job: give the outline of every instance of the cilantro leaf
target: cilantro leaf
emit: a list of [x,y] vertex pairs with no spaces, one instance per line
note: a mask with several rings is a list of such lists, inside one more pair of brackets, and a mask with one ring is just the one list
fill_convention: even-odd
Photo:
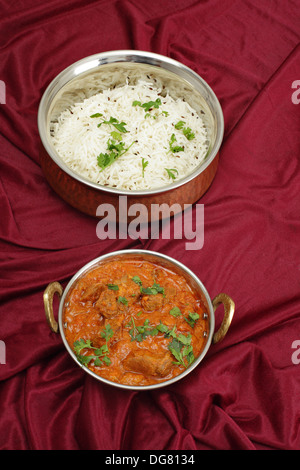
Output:
[[182,351],[183,356],[185,356],[188,363],[188,365],[192,364],[192,363],[195,359],[193,352],[193,347],[190,345],[183,347],[183,353]]
[[183,127],[185,123],[185,121],[181,121],[183,120],[179,121],[178,120],[178,124],[177,122],[174,127],[179,130],[181,130]]
[[108,367],[111,363],[111,361],[109,357],[108,356],[104,356],[103,359],[103,361]]
[[152,287],[143,288],[143,287],[140,288],[141,292],[142,293],[146,295],[155,295],[159,293],[164,294],[164,288],[159,285],[160,284],[154,283]]
[[105,338],[106,340],[110,339],[113,335],[113,330],[109,324],[108,323],[105,327],[105,328],[101,333],[101,337]]
[[125,143],[123,142],[117,143],[113,140],[108,140],[107,145],[108,150],[111,152],[107,153],[101,153],[97,157],[97,163],[99,167],[103,170],[109,166],[114,163],[114,161],[127,152],[134,142],[132,142],[130,146],[128,148],[124,149]]
[[120,121],[116,118],[112,117],[111,116],[109,120],[101,120],[103,121],[99,123],[97,127],[99,127],[104,124],[111,125],[113,125],[118,131],[122,133],[126,133],[128,132],[124,126],[126,125],[126,123],[122,121],[123,122],[118,122]]
[[102,117],[104,115],[100,113],[96,113],[90,116],[92,118]]
[[116,141],[112,139],[107,141],[107,146],[108,150],[114,151],[118,154],[119,154],[124,150],[125,144],[123,141],[118,143],[116,143]]
[[176,169],[171,169],[165,168],[166,172],[167,171],[169,178],[170,179],[176,179],[176,177],[174,173],[175,171],[178,175],[178,170]]
[[160,98],[158,98],[154,101],[150,101],[146,103],[142,104],[143,109],[144,107],[145,112],[147,112],[152,108],[159,108],[160,104],[161,106],[161,102]]
[[113,152],[109,154],[107,153],[100,153],[97,157],[97,163],[100,168],[104,169],[112,164],[115,160],[116,154]]
[[195,322],[199,319],[199,314],[198,314],[195,312],[189,312],[189,314],[187,318],[185,318],[186,322],[193,328],[195,326]]
[[176,141],[176,138],[174,132],[171,136],[169,143],[169,148],[172,153],[176,153],[182,151],[184,151],[184,147],[183,146],[173,145]]
[[119,131],[123,133],[127,133],[128,132],[124,126],[127,124],[124,122],[120,122],[122,123],[113,123],[114,127]]
[[78,340],[74,342],[74,349],[75,353],[80,353],[82,349],[86,348],[90,348],[92,347],[91,342],[90,340],[85,341],[85,340],[81,338],[81,339]]
[[177,338],[176,329],[176,325],[174,325],[172,329],[167,329],[169,330],[165,333],[165,337],[167,338],[171,337],[173,338]]
[[[186,336],[180,333],[177,336],[173,334],[173,339],[171,343],[170,343],[168,347],[170,351],[177,360],[177,365],[183,365],[186,369],[194,360],[193,348],[191,344],[191,340],[192,338],[190,334]],[[185,360],[186,358],[187,364],[186,364]]]
[[103,363],[100,359],[101,358],[97,357],[96,358],[94,361],[94,365],[97,367],[101,366]]
[[132,326],[132,327],[129,331],[129,333],[131,337],[131,341],[135,341],[140,342],[144,340],[148,336],[155,336],[159,331],[157,327],[151,327],[150,324],[150,320],[146,319],[143,325],[136,326],[136,325],[132,316],[131,319],[127,326]]
[[120,141],[122,140],[122,136],[119,132],[115,131],[112,131],[110,134],[114,140]]
[[[78,360],[81,364],[87,366],[93,360],[95,366],[99,366],[103,365],[103,361],[106,365],[110,365],[110,359],[106,356],[109,352],[107,341],[113,336],[113,330],[108,323],[105,328],[101,333],[101,337],[106,339],[106,343],[99,348],[92,346],[91,340],[85,340],[81,338],[73,343],[73,348],[76,356]],[[89,349],[93,350],[94,355],[86,354],[82,354],[82,349]]]
[[142,286],[142,282],[140,278],[138,277],[140,276],[133,276],[132,279],[133,283],[134,282],[140,286]]
[[114,284],[109,284],[107,285],[108,289],[113,290],[119,290],[119,286]]
[[78,361],[83,365],[88,365],[91,360],[95,359],[95,356],[93,355],[87,356],[89,355],[84,355],[78,354],[77,357]]
[[128,301],[125,297],[119,296],[118,298],[118,302],[123,304],[124,305],[128,306],[126,305],[128,305]]
[[132,106],[139,106],[143,108],[146,113],[153,108],[159,108],[159,107],[161,104],[161,100],[162,99],[158,98],[154,101],[150,101],[142,104],[140,100],[139,102],[138,100],[133,101]]
[[175,358],[176,360],[177,358],[177,364],[183,365],[185,367],[187,366],[185,365],[181,351],[181,350],[183,346],[176,338],[173,338],[172,342],[168,345],[168,348]]
[[183,134],[187,139],[187,140],[191,140],[195,138],[195,133],[193,132],[192,131],[190,127],[184,127],[185,121],[181,121],[183,120],[179,121],[173,126],[178,130],[182,130]]
[[186,336],[181,333],[180,332],[177,336],[178,342],[179,340],[182,344],[186,345],[190,345],[191,343],[191,335],[189,334]]
[[143,157],[142,160],[142,175],[144,179],[144,175],[145,169],[149,163],[149,161],[146,161]]
[[188,140],[193,140],[195,137],[195,133],[193,132],[192,131],[190,127],[187,127],[183,129],[183,133],[187,139]]
[[166,334],[169,330],[168,326],[163,324],[160,320],[159,326],[158,324],[156,327],[156,328],[158,331]]

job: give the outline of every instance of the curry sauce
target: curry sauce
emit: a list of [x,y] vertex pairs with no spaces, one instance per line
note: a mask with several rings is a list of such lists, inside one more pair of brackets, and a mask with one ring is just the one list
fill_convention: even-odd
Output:
[[203,302],[191,288],[183,276],[152,262],[128,259],[128,260],[106,262],[90,271],[78,280],[66,299],[64,310],[64,319],[65,337],[80,363],[98,375],[108,380],[126,385],[141,386],[154,384],[171,379],[181,373],[194,362],[204,348],[207,339],[209,326],[208,316]]

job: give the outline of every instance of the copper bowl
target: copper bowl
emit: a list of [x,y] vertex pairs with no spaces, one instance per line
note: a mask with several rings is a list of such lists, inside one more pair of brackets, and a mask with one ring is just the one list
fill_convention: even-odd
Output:
[[[150,204],[168,203],[171,207],[174,203],[174,214],[180,212],[198,200],[207,190],[211,184],[217,171],[219,152],[223,137],[224,129],[224,122],[222,110],[218,100],[213,91],[203,79],[191,69],[179,62],[161,55],[148,52],[129,50],[123,50],[100,53],[87,57],[69,66],[53,79],[45,91],[40,102],[38,113],[38,128],[41,141],[40,156],[41,167],[49,184],[59,196],[72,206],[81,211],[92,216],[97,216],[97,209],[100,204],[112,204],[115,208],[117,222],[119,215],[119,196],[127,196],[127,208],[134,204],[143,204],[151,215]],[[100,88],[106,88],[125,84],[126,79],[132,84],[141,73],[156,77],[162,82],[173,98],[184,98],[202,117],[207,127],[209,143],[209,151],[203,163],[189,175],[181,180],[164,187],[149,191],[141,190],[130,191],[107,187],[90,181],[71,170],[62,160],[51,143],[50,124],[66,107],[66,103],[72,104],[72,94],[80,92],[82,96],[82,100],[92,95],[89,86],[91,82],[99,84]],[[103,73],[111,75],[111,83],[104,82]]]
[[[157,252],[141,250],[121,250],[103,255],[93,260],[81,268],[72,278],[64,289],[59,282],[55,281],[49,284],[45,290],[44,295],[44,305],[47,321],[52,332],[56,333],[60,333],[62,340],[66,349],[75,362],[89,374],[99,381],[115,387],[130,390],[145,390],[154,389],[170,385],[177,381],[182,379],[198,366],[207,353],[211,345],[219,342],[224,339],[232,320],[234,314],[235,306],[234,301],[227,295],[221,292],[212,301],[204,285],[192,271],[180,262],[166,255],[161,254]],[[161,266],[183,276],[205,306],[208,318],[209,328],[205,345],[201,353],[189,367],[185,371],[173,378],[157,384],[142,386],[136,386],[126,385],[110,381],[98,375],[79,362],[73,350],[72,350],[65,337],[64,311],[68,296],[79,279],[103,263],[110,261],[122,260],[123,259],[128,259],[141,261],[146,260]],[[224,315],[219,329],[215,332],[215,310],[221,303],[224,307]],[[53,310],[53,298],[56,293],[60,298],[58,316],[58,322],[55,318]]]

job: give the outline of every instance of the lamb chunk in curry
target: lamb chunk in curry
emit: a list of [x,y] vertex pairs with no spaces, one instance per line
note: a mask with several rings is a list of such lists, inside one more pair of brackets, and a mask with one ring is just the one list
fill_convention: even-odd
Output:
[[95,306],[105,318],[108,318],[117,314],[118,312],[118,302],[117,297],[115,291],[107,289],[106,289],[101,292],[101,293],[98,299],[95,304]]
[[105,318],[109,318],[117,314],[124,311],[140,298],[140,290],[139,286],[132,281],[128,276],[124,276],[119,280],[115,281],[114,284],[109,284],[106,286],[102,287],[102,290],[98,290],[99,296],[96,302],[95,301],[95,306],[99,311]]
[[158,293],[159,294],[153,295],[144,295],[141,300],[141,304],[142,306],[145,310],[150,312],[161,309],[163,305],[164,301],[164,299],[163,295]]
[[165,377],[170,371],[172,366],[173,360],[172,355],[168,351],[162,354],[157,354],[154,352],[141,350],[135,352],[127,357],[123,362],[124,365],[127,370],[137,372],[156,377]]
[[165,294],[166,301],[173,301],[174,297],[175,298],[177,291],[175,287],[167,285],[164,289],[164,296]]
[[[151,295],[144,294],[141,299],[141,304],[144,309],[149,312],[159,311],[164,305],[173,301],[175,297],[176,293],[176,288],[172,286],[167,285],[166,287],[163,287],[158,284],[154,283],[154,286],[159,286],[161,289],[161,293],[160,291],[155,294],[149,294]],[[155,287],[154,290],[155,293]],[[151,287],[150,290],[151,292]],[[147,288],[146,291],[147,293]]]
[[93,284],[88,286],[84,289],[83,290],[81,296],[81,300],[84,302],[90,301],[94,302],[98,299],[103,288],[103,287],[102,283],[96,283],[98,284]]
[[133,281],[128,276],[124,276],[121,280],[121,282],[117,285],[119,286],[119,290],[118,292],[120,297],[125,297],[129,306],[136,302],[140,297],[141,293],[140,291],[140,287]]

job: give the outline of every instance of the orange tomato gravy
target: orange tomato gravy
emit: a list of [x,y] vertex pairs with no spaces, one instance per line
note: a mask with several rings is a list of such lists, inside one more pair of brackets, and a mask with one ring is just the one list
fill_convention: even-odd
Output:
[[155,384],[168,380],[180,374],[196,359],[203,349],[207,339],[209,327],[207,312],[203,302],[192,290],[183,276],[152,262],[129,260],[109,261],[95,268],[78,280],[66,299],[63,318],[66,340],[82,363],[96,374],[108,380],[122,384],[140,386]]

